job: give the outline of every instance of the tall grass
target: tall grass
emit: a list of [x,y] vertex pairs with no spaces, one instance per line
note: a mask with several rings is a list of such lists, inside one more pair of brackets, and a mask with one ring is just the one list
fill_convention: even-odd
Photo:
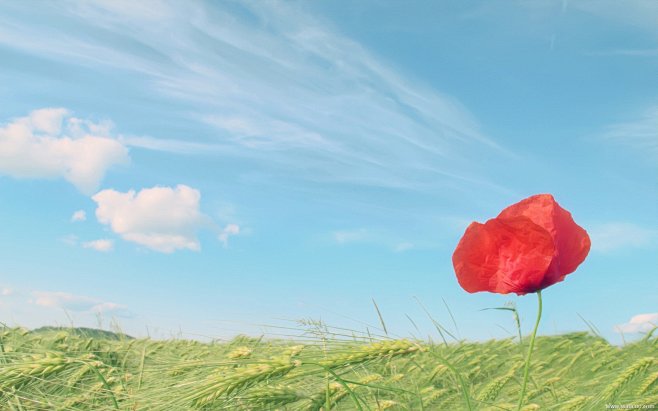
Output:
[[[323,326],[323,337],[313,334],[299,340],[238,337],[225,343],[178,340],[160,341],[81,335],[73,330],[54,330],[36,333],[17,328],[0,329],[0,410],[225,410],[462,410],[515,410],[523,380],[525,346],[511,339],[472,343],[461,341],[440,344],[353,334]],[[602,338],[585,333],[575,333],[560,336],[538,337],[523,410],[579,410],[602,409],[605,404],[655,404],[658,397],[658,340],[653,337],[620,347],[610,345]]]

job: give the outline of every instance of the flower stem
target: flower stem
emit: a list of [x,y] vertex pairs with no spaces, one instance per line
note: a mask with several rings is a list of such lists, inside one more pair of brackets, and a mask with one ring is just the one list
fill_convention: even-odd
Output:
[[542,310],[542,301],[541,290],[537,291],[538,301],[538,310],[537,317],[534,329],[530,339],[530,342],[525,362],[524,373],[521,391],[517,408],[517,411],[521,410],[523,403],[529,374],[530,362],[531,357],[534,346],[535,340],[536,335],[541,318]]

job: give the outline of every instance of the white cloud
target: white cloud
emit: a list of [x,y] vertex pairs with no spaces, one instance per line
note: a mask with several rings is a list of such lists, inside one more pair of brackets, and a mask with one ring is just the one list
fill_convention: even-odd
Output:
[[615,326],[615,331],[619,333],[634,333],[647,332],[658,326],[658,313],[649,313],[645,314],[640,314],[632,317],[628,323],[620,324]]
[[635,224],[623,222],[611,222],[592,226],[588,231],[592,241],[592,251],[607,252],[625,248],[639,248],[651,245],[658,236],[658,230],[654,230],[642,227]]
[[83,248],[93,249],[97,251],[103,252],[107,252],[112,250],[114,245],[113,241],[108,239],[99,239],[82,243]]
[[635,149],[640,152],[650,156],[655,160],[658,159],[658,105],[648,109],[640,116],[634,120],[627,122],[610,125],[603,134],[603,138]]
[[228,240],[230,236],[237,235],[240,233],[240,227],[236,224],[227,224],[225,228],[223,229],[219,235],[219,239],[223,244],[226,247],[228,244]]
[[72,215],[70,220],[72,221],[70,222],[81,222],[86,220],[86,212],[83,210],[76,210]]
[[100,223],[107,225],[124,239],[147,247],[160,252],[170,253],[178,249],[200,250],[200,245],[196,233],[200,228],[213,224],[209,218],[200,212],[199,208],[200,198],[200,191],[185,185],[179,185],[174,188],[157,186],[143,189],[138,192],[131,190],[125,193],[110,189],[104,190],[96,194],[91,198],[97,203],[96,216]]
[[31,293],[33,297],[29,302],[32,304],[48,308],[59,308],[77,312],[101,313],[125,317],[131,316],[126,306],[110,302],[105,302],[95,298],[84,296],[75,295],[70,293],[62,292],[34,291]]
[[76,296],[70,293],[58,292],[53,292],[35,291],[31,293],[34,298],[31,302],[36,305],[51,308],[64,308],[76,311],[86,311],[92,308],[97,302],[95,300],[88,297]]
[[31,112],[28,116],[15,119],[0,128],[0,173],[17,178],[64,178],[85,194],[91,194],[97,189],[108,168],[116,164],[128,162],[128,150],[124,145],[109,136],[109,125],[80,119],[71,116],[68,110],[61,108],[46,108]]

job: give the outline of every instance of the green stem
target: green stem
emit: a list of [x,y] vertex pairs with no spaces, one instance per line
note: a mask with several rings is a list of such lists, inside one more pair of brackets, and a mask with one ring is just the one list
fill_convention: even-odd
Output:
[[521,391],[517,408],[517,411],[520,411],[522,407],[526,390],[527,382],[529,374],[530,362],[531,357],[534,346],[535,340],[536,335],[541,318],[542,310],[542,301],[541,290],[537,291],[538,301],[538,310],[537,317],[534,329],[530,339],[530,342],[525,362],[524,373]]
[[114,408],[118,410],[120,409],[115,395],[108,383],[96,366],[95,366],[84,361],[80,361],[81,363],[86,365],[95,372],[98,378],[101,382],[102,384],[108,392],[113,402]]

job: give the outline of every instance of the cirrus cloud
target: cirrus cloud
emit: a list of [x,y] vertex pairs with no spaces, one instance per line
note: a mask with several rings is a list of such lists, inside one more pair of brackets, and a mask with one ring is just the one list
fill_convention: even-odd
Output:
[[108,226],[125,240],[139,244],[156,251],[170,253],[179,249],[200,250],[200,244],[196,234],[198,230],[206,226],[210,228],[213,224],[209,217],[201,212],[199,206],[201,196],[199,191],[186,185],[179,185],[174,188],[157,186],[143,189],[138,192],[131,190],[125,193],[110,189],[102,190],[91,198],[97,203],[96,216],[99,222]]
[[86,194],[92,194],[98,187],[107,170],[113,165],[125,163],[129,160],[127,147],[110,136],[111,123],[97,123],[73,117],[66,108],[46,108],[32,111],[28,116],[17,118],[6,124],[0,126],[0,174],[8,175],[17,178],[63,178],[73,184],[77,189]]
[[658,104],[647,109],[636,118],[629,121],[610,125],[604,133],[603,138],[635,149],[640,153],[649,156],[653,159],[658,158],[658,134],[656,130],[658,126]]
[[354,229],[352,230],[341,230],[333,232],[332,235],[335,242],[339,244],[344,244],[364,241],[369,238],[370,235],[367,229]]
[[632,223],[624,222],[609,222],[595,225],[589,230],[592,241],[592,250],[604,253],[626,248],[641,248],[649,246],[658,238],[658,231]]

